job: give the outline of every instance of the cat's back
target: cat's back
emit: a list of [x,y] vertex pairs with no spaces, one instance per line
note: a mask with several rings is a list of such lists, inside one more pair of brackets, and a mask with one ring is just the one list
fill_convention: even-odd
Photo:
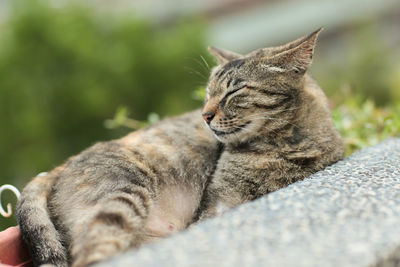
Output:
[[206,128],[201,118],[200,111],[196,110],[177,117],[165,119],[156,124],[140,130],[133,132],[122,138],[106,142],[100,142],[85,150],[67,161],[65,168],[59,179],[61,181],[73,176],[73,179],[66,182],[70,184],[74,181],[79,182],[96,180],[96,183],[105,178],[105,173],[109,173],[114,181],[130,168],[134,168],[130,172],[139,172],[143,175],[148,177],[157,176],[163,182],[173,182],[167,181],[170,177],[173,180],[185,179],[195,175],[199,168],[207,167],[213,158],[217,157],[218,147],[218,142]]
[[[218,143],[202,122],[200,111],[196,110],[177,117],[166,119],[152,126],[134,132],[120,139],[107,142],[100,142],[68,160],[65,168],[54,186],[64,189],[66,196],[73,199],[73,195],[78,194],[82,195],[82,191],[87,187],[89,191],[96,187],[101,191],[113,188],[113,184],[135,177],[143,177],[144,183],[153,188],[153,192],[157,193],[159,184],[182,183],[189,183],[196,182],[199,175],[203,177],[206,170],[212,169],[218,155]],[[91,193],[81,196],[90,199]],[[93,194],[94,200],[98,197]]]
[[116,141],[116,143],[131,149],[140,150],[150,158],[168,158],[169,161],[176,161],[176,163],[185,164],[187,160],[196,160],[197,157],[208,157],[216,151],[218,142],[212,134],[206,127],[202,119],[200,110],[189,112],[177,117],[166,119],[153,126],[132,133]]

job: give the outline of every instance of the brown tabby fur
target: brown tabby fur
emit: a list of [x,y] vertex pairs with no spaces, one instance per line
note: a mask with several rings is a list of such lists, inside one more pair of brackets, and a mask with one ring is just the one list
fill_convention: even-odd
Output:
[[213,172],[219,155],[219,144],[201,120],[201,114],[198,110],[172,119],[168,119],[148,128],[133,133],[121,139],[97,144],[87,149],[78,155],[70,158],[65,164],[56,168],[45,176],[34,178],[23,190],[17,210],[17,218],[24,238],[31,252],[35,266],[47,263],[59,266],[84,266],[100,261],[127,249],[136,247],[154,238],[165,236],[174,231],[183,229],[192,222],[196,214],[207,180]]
[[[165,120],[153,126],[133,133],[121,139],[97,144],[75,156],[43,177],[35,177],[23,190],[17,210],[17,218],[24,238],[32,254],[35,266],[47,263],[59,266],[86,266],[151,240],[185,228],[198,217],[205,218],[288,185],[309,175],[342,158],[343,148],[341,138],[333,126],[326,98],[316,83],[305,73],[311,61],[313,50],[318,32],[284,46],[257,50],[245,56],[212,48],[220,63],[212,72],[208,86],[208,97],[202,114],[216,136],[225,146],[220,159],[220,144],[202,121],[200,111],[196,111],[174,118]],[[215,170],[213,177],[207,188],[207,183]]]
[[206,191],[200,218],[210,217],[243,203],[251,200],[300,180],[343,158],[344,147],[341,138],[333,124],[326,97],[317,84],[306,72],[311,63],[315,43],[320,30],[281,47],[260,49],[244,56],[210,47],[220,64],[213,71],[209,80],[207,97],[203,112],[204,118],[215,135],[225,146],[212,179]]

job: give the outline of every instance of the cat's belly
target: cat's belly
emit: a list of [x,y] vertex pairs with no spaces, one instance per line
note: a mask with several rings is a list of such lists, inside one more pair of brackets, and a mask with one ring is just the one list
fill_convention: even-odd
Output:
[[146,241],[150,241],[154,239],[164,237],[169,235],[172,233],[186,228],[192,221],[200,201],[200,197],[199,193],[193,193],[200,190],[189,189],[182,186],[169,186],[161,192],[160,197],[156,200],[149,213],[149,214],[145,228]]

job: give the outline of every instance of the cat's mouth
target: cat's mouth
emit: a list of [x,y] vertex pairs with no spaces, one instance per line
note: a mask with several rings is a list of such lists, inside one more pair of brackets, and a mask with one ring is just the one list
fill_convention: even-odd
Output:
[[210,128],[214,133],[215,135],[219,136],[219,137],[228,135],[240,132],[242,130],[249,124],[250,124],[250,121],[247,121],[247,122],[241,125],[234,127],[236,128],[230,131],[223,131],[217,130],[211,127]]

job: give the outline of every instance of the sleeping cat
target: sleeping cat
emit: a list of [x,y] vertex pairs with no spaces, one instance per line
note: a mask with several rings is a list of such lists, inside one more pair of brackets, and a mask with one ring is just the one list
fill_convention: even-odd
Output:
[[193,220],[198,209],[207,180],[214,171],[220,149],[217,141],[205,126],[199,110],[172,119],[168,119],[148,128],[134,132],[122,139],[96,144],[70,159],[43,177],[35,177],[23,190],[17,209],[17,217],[23,237],[28,246],[36,266],[48,263],[58,266],[85,266],[100,261],[125,250],[136,247],[154,238],[163,237],[174,231],[186,228]]
[[215,135],[225,146],[217,165],[216,170],[206,191],[202,204],[200,219],[214,216],[240,204],[251,200],[300,180],[319,170],[343,158],[344,147],[340,136],[333,124],[326,97],[318,85],[306,72],[311,63],[316,40],[320,30],[309,35],[282,46],[256,50],[245,56],[214,48],[209,48],[220,64],[212,72],[208,84],[206,101],[203,111],[203,118]]
[[[44,177],[38,177],[28,184],[22,193],[17,210],[17,217],[23,236],[31,251],[35,265],[49,263],[59,266],[84,266],[100,261],[127,249],[137,247],[153,238],[165,236],[174,231],[183,229],[197,217],[205,218],[215,215],[219,212],[278,189],[303,178],[342,158],[343,146],[339,135],[333,126],[325,96],[315,82],[305,73],[311,60],[318,31],[309,36],[280,47],[260,49],[245,56],[216,49],[211,49],[221,64],[212,72],[208,86],[207,100],[202,115],[212,132],[203,124],[200,111],[195,111],[136,132],[118,140],[98,144],[69,159],[66,163],[56,168]],[[220,143],[213,137],[212,133],[226,146],[220,158]],[[205,189],[208,180],[218,165],[209,186]]]

